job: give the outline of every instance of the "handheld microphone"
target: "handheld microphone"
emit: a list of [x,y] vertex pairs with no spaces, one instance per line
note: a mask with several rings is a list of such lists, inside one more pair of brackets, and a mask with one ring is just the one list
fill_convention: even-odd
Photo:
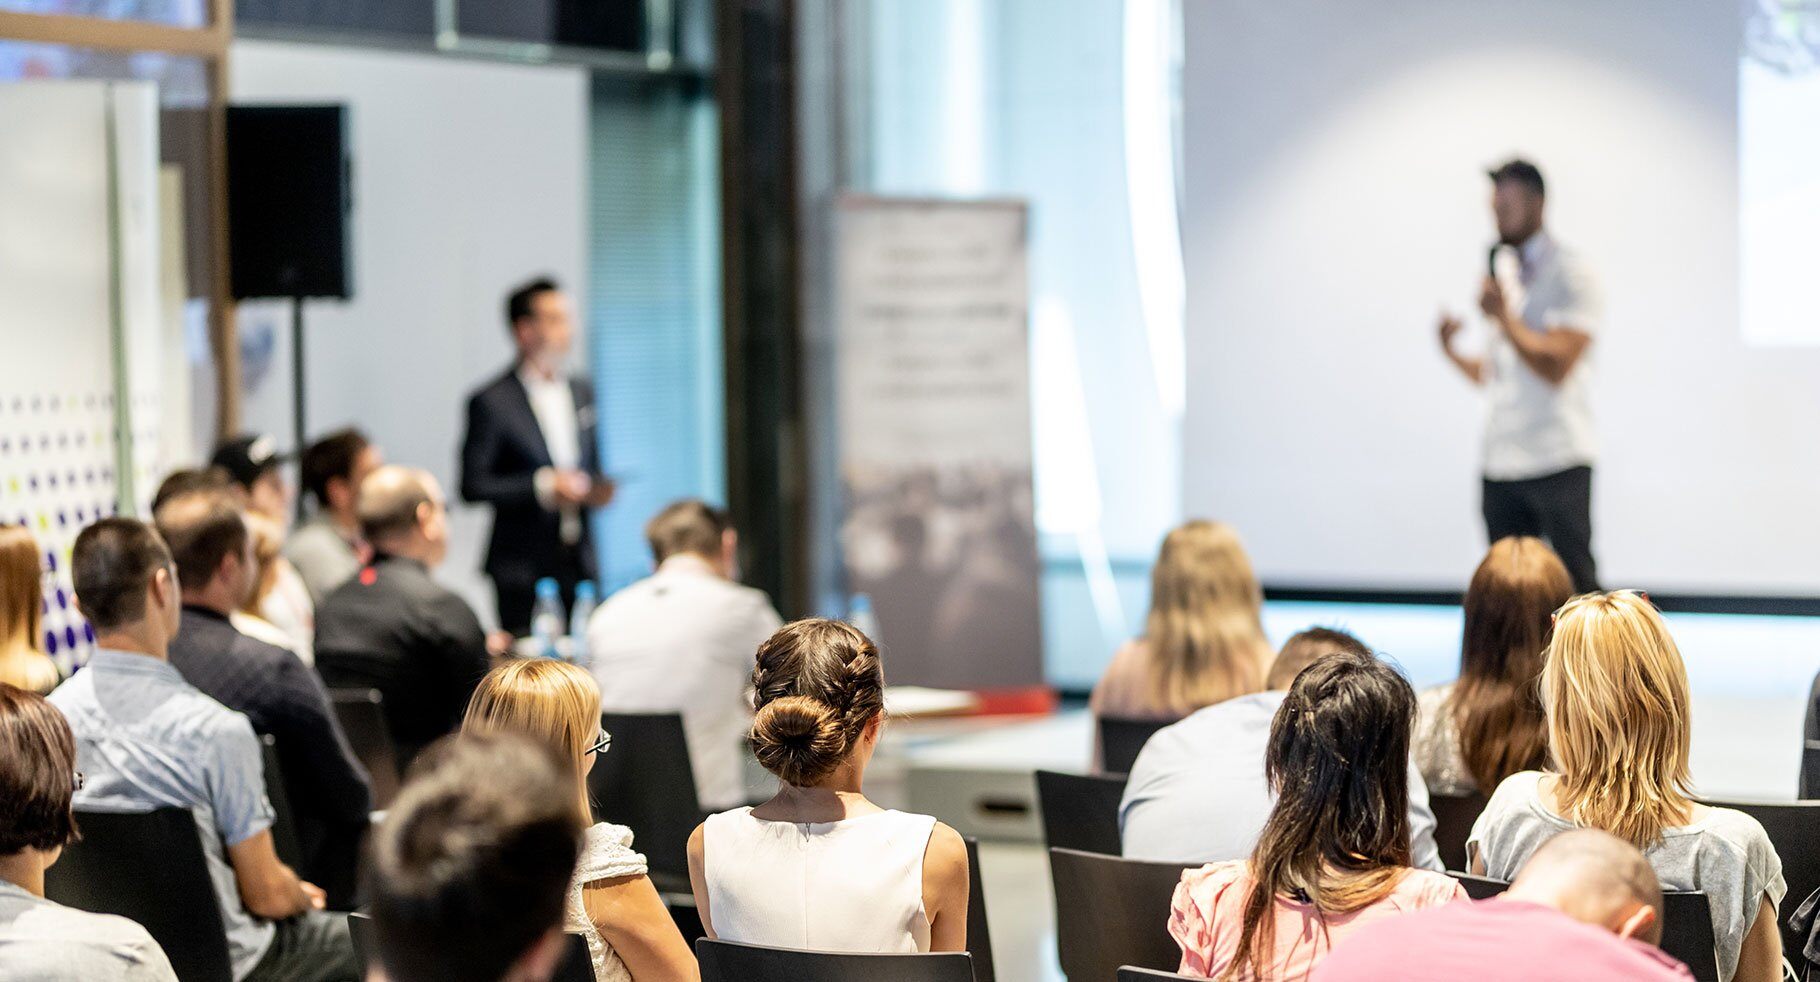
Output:
[[1496,280],[1497,274],[1497,260],[1500,253],[1505,246],[1504,242],[1496,242],[1489,247],[1487,258],[1487,275]]

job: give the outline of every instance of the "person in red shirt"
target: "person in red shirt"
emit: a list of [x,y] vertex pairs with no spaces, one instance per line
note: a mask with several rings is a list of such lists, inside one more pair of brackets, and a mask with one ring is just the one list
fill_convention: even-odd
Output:
[[1483,901],[1453,903],[1390,919],[1362,930],[1337,946],[1310,976],[1316,982],[1439,982],[1470,978],[1484,982],[1531,982],[1569,978],[1583,982],[1692,980],[1688,969],[1659,950],[1661,890],[1650,864],[1635,847],[1603,831],[1583,829],[1560,834],[1538,849],[1505,894]]

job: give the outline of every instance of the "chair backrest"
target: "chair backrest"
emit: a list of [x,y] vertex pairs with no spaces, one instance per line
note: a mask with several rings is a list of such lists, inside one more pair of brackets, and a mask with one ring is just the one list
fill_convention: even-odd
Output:
[[1820,739],[1809,738],[1804,741],[1801,770],[1798,786],[1798,797],[1804,800],[1820,798]]
[[[1661,912],[1663,932],[1661,947],[1664,952],[1688,965],[1697,982],[1718,982],[1716,950],[1708,900],[1704,893],[1675,891],[1664,893],[1664,908]],[[1502,893],[1508,888],[1508,882],[1457,872],[1449,872],[1449,876],[1460,882],[1473,900],[1484,900]]]
[[1101,748],[1101,766],[1106,773],[1128,774],[1145,744],[1154,733],[1173,722],[1169,720],[1131,719],[1111,717],[1098,718],[1098,731]]
[[1472,827],[1487,804],[1487,797],[1477,792],[1462,794],[1443,794],[1430,791],[1429,802],[1436,821],[1435,836],[1441,859],[1449,870],[1468,870],[1467,845]]
[[1820,887],[1820,800],[1770,803],[1707,801],[1709,805],[1743,811],[1757,820],[1765,830],[1780,859],[1787,890],[1778,914],[1778,923],[1783,933],[1784,951],[1792,954],[1801,951],[1807,940],[1806,936],[1788,927],[1788,919],[1808,896]]
[[1182,864],[1148,862],[1061,848],[1050,848],[1049,853],[1056,908],[1056,931],[1061,969],[1071,982],[1100,982],[1113,978],[1120,966],[1129,965],[1166,971],[1180,965],[1181,949],[1167,931],[1173,894],[1185,868]]
[[1175,980],[1190,979],[1194,977],[1162,971],[1140,968],[1132,966],[1121,966],[1118,972],[1118,982],[1152,982],[1152,980]]
[[975,838],[965,837],[969,871],[970,886],[967,925],[967,947],[972,960],[974,982],[995,982],[996,977],[979,855],[978,842]]
[[282,768],[277,755],[275,738],[268,733],[260,736],[262,747],[263,770],[267,796],[275,814],[271,830],[275,851],[279,859],[293,868],[301,868],[304,864],[304,855],[301,847],[296,817],[291,804]]
[[1116,856],[1121,853],[1118,812],[1126,781],[1125,775],[1080,775],[1038,770],[1035,775],[1046,847],[1078,850]]
[[[561,960],[551,978],[551,982],[594,982],[591,958],[585,938],[579,934],[568,934]],[[353,912],[348,915],[349,928],[357,954],[364,966],[370,970],[377,962],[377,944],[371,916],[363,912]]]
[[849,982],[858,978],[870,982],[971,982],[974,974],[970,956],[965,953],[892,954],[819,952],[766,947],[704,938],[695,943],[703,982]]
[[588,778],[589,792],[602,819],[631,828],[635,847],[647,857],[652,879],[659,889],[688,891],[687,841],[704,816],[697,797],[682,720],[679,714],[631,714],[605,713],[601,724],[612,737],[612,749],[598,758]]
[[1486,877],[1450,870],[1447,875],[1458,881],[1472,899],[1477,900],[1489,899],[1504,892],[1510,886],[1507,882]]
[[1664,893],[1661,948],[1664,952],[1687,965],[1697,982],[1718,982],[1719,978],[1715,940],[1708,897],[1702,892],[1677,892]]
[[109,813],[78,810],[75,819],[83,839],[65,848],[60,860],[45,873],[45,895],[55,902],[88,911],[124,916],[141,924],[165,951],[178,977],[188,982],[232,982],[232,972],[220,906],[209,877],[197,818],[187,809],[168,808],[142,813]]
[[375,688],[346,688],[329,690],[334,711],[354,753],[369,775],[373,797],[373,808],[381,810],[388,808],[399,788],[401,780],[397,749],[385,719],[382,692]]

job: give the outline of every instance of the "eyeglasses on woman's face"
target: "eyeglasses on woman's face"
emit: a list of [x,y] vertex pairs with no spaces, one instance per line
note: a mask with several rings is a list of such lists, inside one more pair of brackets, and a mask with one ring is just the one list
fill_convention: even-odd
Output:
[[598,731],[594,739],[584,751],[584,755],[602,755],[610,749],[613,737],[603,728]]

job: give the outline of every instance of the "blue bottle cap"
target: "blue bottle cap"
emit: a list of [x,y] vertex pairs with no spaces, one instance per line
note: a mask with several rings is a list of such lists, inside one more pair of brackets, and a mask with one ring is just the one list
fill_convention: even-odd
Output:
[[535,595],[540,598],[557,597],[560,593],[559,585],[554,578],[546,577],[535,581]]

